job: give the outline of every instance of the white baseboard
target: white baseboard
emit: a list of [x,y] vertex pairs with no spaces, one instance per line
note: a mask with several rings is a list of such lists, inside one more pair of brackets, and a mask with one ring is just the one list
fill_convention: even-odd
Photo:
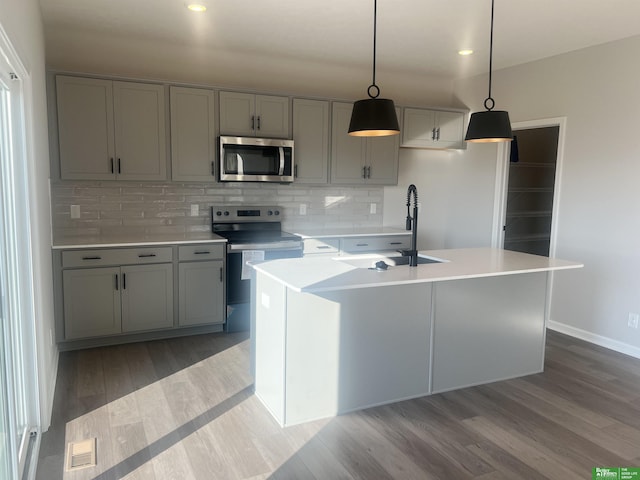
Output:
[[602,336],[571,326],[550,320],[547,323],[547,327],[552,330],[601,346],[615,351],[621,353],[640,359],[640,348],[606,337]]

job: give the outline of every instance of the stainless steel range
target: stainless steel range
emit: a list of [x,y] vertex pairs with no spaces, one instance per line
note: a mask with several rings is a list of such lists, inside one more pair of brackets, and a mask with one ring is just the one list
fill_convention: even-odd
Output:
[[246,265],[246,261],[254,261],[301,257],[303,248],[302,239],[298,236],[282,231],[281,227],[283,207],[275,206],[212,206],[212,232],[228,239],[227,248],[226,291],[227,313],[226,330],[230,332],[249,330],[250,319],[251,271]]

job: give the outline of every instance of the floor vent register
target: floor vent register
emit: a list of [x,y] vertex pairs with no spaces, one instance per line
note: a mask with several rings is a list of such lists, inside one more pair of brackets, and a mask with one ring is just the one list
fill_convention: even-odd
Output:
[[92,438],[78,442],[71,442],[67,444],[66,461],[66,471],[78,470],[84,468],[96,466],[96,438]]

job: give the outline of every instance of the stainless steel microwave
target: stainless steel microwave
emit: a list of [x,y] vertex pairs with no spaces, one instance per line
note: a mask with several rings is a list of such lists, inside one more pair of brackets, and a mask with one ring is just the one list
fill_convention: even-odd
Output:
[[219,136],[219,181],[258,182],[278,182],[283,183],[294,181],[294,165],[293,140],[244,137]]

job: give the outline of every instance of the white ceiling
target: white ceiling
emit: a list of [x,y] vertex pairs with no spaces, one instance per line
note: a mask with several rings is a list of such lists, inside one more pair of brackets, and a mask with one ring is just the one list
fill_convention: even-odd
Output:
[[[299,59],[311,62],[364,66],[371,65],[372,50],[373,0],[326,0],[315,2],[307,0],[202,0],[209,7],[205,14],[192,13],[185,8],[183,0],[40,0],[47,37],[75,31],[109,35],[116,39],[128,39],[220,51],[229,54],[276,57],[288,62]],[[378,69],[422,75],[426,74],[455,78],[484,73],[488,70],[490,0],[378,0]],[[502,68],[640,34],[640,0],[495,0],[494,69]],[[476,53],[469,58],[456,55],[460,48],[473,48]]]

